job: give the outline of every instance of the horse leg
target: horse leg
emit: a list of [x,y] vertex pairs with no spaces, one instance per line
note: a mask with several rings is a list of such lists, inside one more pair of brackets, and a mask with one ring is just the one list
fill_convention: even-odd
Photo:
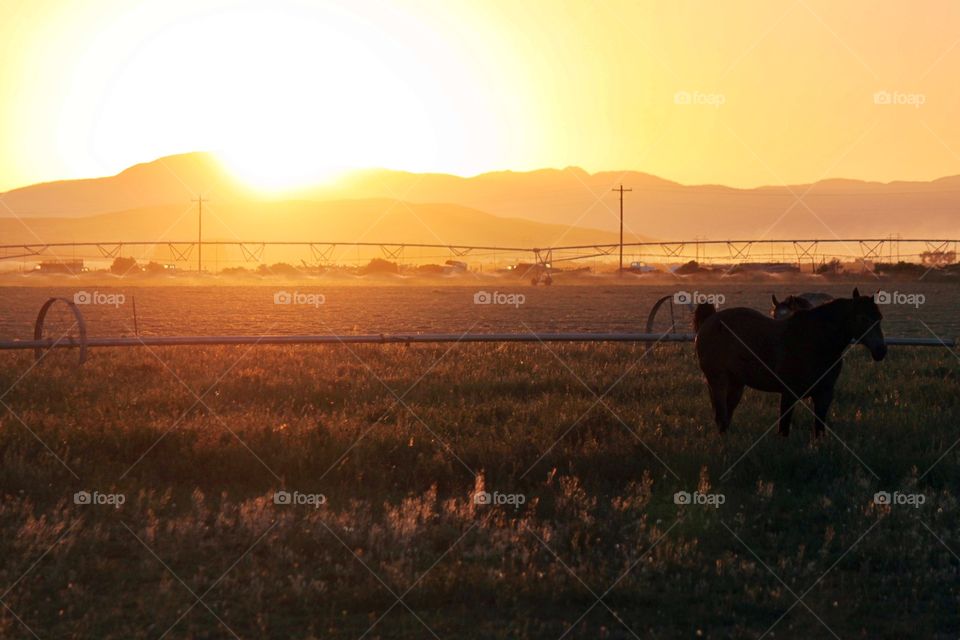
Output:
[[823,435],[827,426],[827,417],[829,409],[833,399],[834,391],[833,386],[826,386],[816,389],[812,395],[815,416],[814,423],[814,433],[815,437],[819,437]]
[[727,425],[729,426],[732,422],[733,415],[742,397],[744,389],[744,385],[741,382],[730,380],[726,396],[727,418]]
[[785,437],[789,435],[791,421],[794,407],[797,400],[788,392],[781,393],[780,404],[780,415],[778,423],[778,431],[780,435]]
[[727,398],[728,382],[726,376],[721,375],[708,380],[711,402],[713,406],[715,414],[715,420],[720,434],[724,433],[729,425],[729,416],[727,406]]

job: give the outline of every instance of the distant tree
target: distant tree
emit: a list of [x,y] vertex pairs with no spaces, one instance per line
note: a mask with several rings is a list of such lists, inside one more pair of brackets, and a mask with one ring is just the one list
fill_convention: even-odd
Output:
[[296,267],[287,263],[281,262],[273,264],[269,268],[269,272],[275,275],[281,275],[294,276],[300,273]]
[[386,273],[399,273],[399,268],[397,264],[380,258],[374,258],[360,271],[365,274]]
[[815,273],[822,275],[827,274],[839,274],[842,270],[842,264],[840,260],[835,258],[818,266]]
[[149,261],[146,266],[145,264],[144,270],[148,273],[153,274],[162,273],[166,271],[164,265],[153,261]]
[[682,265],[675,269],[674,273],[681,275],[686,275],[699,273],[702,270],[698,262],[694,260],[691,260],[686,263]]
[[116,257],[114,260],[110,268],[111,273],[122,276],[128,273],[136,271],[137,263],[135,259],[131,257]]
[[273,265],[260,264],[256,271],[258,275],[267,276],[295,276],[300,275],[300,271],[295,266],[281,262],[272,264]]
[[906,262],[902,260],[896,263],[878,263],[875,270],[880,273],[904,276],[918,277],[923,276],[928,269],[917,263]]

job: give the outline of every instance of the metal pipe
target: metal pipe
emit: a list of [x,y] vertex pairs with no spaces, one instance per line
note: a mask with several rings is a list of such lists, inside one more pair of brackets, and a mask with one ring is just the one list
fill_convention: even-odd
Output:
[[[104,337],[86,337],[86,347],[186,346],[244,345],[349,344],[379,344],[512,342],[516,343],[603,342],[668,343],[686,343],[695,340],[695,334],[687,333],[658,334],[652,333],[508,333],[472,334],[443,333],[423,334],[312,335],[290,335],[176,336]],[[81,346],[81,342],[70,338],[65,338],[58,341],[52,339],[0,341],[0,350],[61,348]],[[933,347],[957,347],[955,338],[946,339],[903,337],[888,337],[885,342],[889,346]]]
[[[206,240],[201,243],[208,246],[243,245],[307,246],[312,245],[331,245],[377,247],[381,246],[419,248],[486,250],[509,252],[532,252],[551,250],[555,251],[581,249],[610,248],[617,248],[620,243],[601,243],[547,247],[517,247],[395,242],[348,242],[317,240],[311,241],[224,241]],[[896,241],[888,238],[832,238],[812,239],[806,238],[772,239],[680,240],[671,241],[661,240],[636,241],[623,243],[625,247],[643,247],[665,245],[698,244],[704,245],[745,244],[788,244],[799,243],[846,244],[863,242],[940,243],[956,243],[957,239],[931,238],[902,238]],[[101,241],[34,243],[20,243],[0,245],[0,250],[37,248],[41,251],[48,248],[75,247],[93,247],[105,245],[141,246],[192,245],[197,241],[185,241],[163,240],[161,241]]]

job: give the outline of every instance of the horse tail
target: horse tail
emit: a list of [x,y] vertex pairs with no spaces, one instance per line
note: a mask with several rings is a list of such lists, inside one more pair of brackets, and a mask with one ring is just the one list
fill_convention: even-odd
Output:
[[693,325],[695,332],[699,332],[700,328],[709,317],[716,313],[716,307],[710,303],[701,303],[696,306],[693,317]]

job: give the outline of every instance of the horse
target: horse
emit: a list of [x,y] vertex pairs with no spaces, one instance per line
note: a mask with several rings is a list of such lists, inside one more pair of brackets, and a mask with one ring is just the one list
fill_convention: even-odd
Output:
[[772,319],[753,309],[733,308],[717,311],[713,304],[699,304],[694,312],[695,347],[700,367],[706,379],[719,433],[724,434],[728,428],[745,387],[780,394],[779,434],[788,436],[794,405],[805,398],[812,398],[814,407],[814,434],[816,438],[825,432],[827,414],[834,395],[834,388],[842,369],[842,355],[851,342],[866,346],[875,362],[883,361],[887,350],[881,326],[882,316],[873,296],[863,296],[854,288],[852,298],[840,298],[811,309],[798,311],[784,320]]
[[776,296],[772,295],[773,306],[770,313],[773,318],[778,319],[783,319],[800,310],[807,310],[826,303],[832,301],[833,297],[829,294],[825,293],[805,293],[797,295],[791,295],[779,302]]

